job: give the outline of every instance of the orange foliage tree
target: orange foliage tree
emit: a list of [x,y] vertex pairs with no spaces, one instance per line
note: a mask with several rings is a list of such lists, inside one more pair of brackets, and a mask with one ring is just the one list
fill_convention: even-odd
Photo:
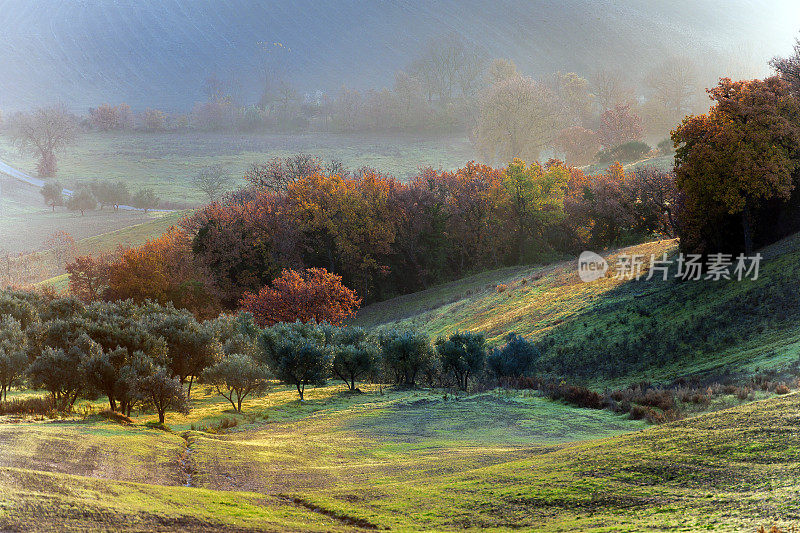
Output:
[[[749,254],[757,246],[784,235],[778,234],[767,238],[780,218],[797,219],[796,214],[785,213],[778,215],[791,199],[797,184],[800,159],[800,98],[792,94],[789,83],[779,77],[774,76],[763,80],[733,81],[725,77],[709,93],[715,104],[706,115],[687,117],[671,136],[677,148],[675,159],[678,187],[684,198],[684,205],[680,216],[681,242],[683,248],[694,252],[745,251]],[[738,232],[733,232],[737,221],[740,228]]]
[[281,275],[273,281],[271,286],[265,286],[257,293],[246,292],[241,301],[241,308],[252,313],[257,323],[262,326],[270,326],[280,322],[311,321],[321,322],[325,321],[335,325],[354,313],[360,307],[361,301],[354,291],[344,286],[341,277],[322,268],[312,268],[301,271],[284,270]]
[[108,270],[108,294],[111,299],[131,299],[137,302],[152,300],[162,304],[172,302],[176,307],[190,310],[197,316],[215,316],[218,311],[218,306],[212,297],[208,288],[207,276],[196,266],[191,253],[191,241],[185,232],[173,227],[159,237],[149,241],[139,247],[126,249],[119,252],[117,259],[110,264]]
[[98,301],[105,298],[108,287],[108,281],[110,257],[106,255],[95,257],[87,255],[80,255],[66,265],[66,270],[69,276],[68,284],[69,292],[83,301],[88,302]]

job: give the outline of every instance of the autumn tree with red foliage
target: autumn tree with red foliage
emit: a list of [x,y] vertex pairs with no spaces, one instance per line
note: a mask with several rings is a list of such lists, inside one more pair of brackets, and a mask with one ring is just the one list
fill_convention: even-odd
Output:
[[269,326],[282,322],[308,321],[327,322],[336,325],[360,308],[361,300],[354,291],[344,286],[341,277],[322,268],[311,268],[302,271],[286,270],[268,286],[263,287],[257,294],[246,292],[240,302],[241,308],[251,313],[260,326]]
[[108,282],[110,257],[106,255],[94,257],[87,255],[80,255],[66,265],[66,270],[69,276],[68,285],[70,293],[85,302],[92,302],[104,299],[108,289]]
[[564,129],[559,133],[554,142],[554,147],[562,152],[567,163],[573,165],[585,165],[591,163],[594,157],[600,149],[600,144],[597,133],[579,126],[575,126]]

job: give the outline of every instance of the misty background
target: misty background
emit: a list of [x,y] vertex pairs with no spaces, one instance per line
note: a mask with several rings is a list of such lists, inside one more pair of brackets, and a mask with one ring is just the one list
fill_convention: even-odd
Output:
[[699,2],[690,0],[612,2],[567,0],[556,2],[507,0],[492,2],[443,0],[438,2],[400,1],[363,3],[350,1],[331,2],[219,1],[48,0],[28,2],[0,0],[3,26],[0,36],[0,108],[7,113],[61,101],[78,114],[103,102],[125,102],[137,111],[151,106],[173,112],[189,110],[194,103],[205,99],[202,83],[213,74],[235,88],[240,105],[256,104],[263,89],[264,44],[282,43],[282,57],[269,59],[299,93],[336,92],[344,86],[361,90],[392,85],[395,72],[406,68],[431,41],[453,33],[489,58],[501,57],[513,60],[521,73],[536,78],[556,71],[575,72],[588,79],[603,69],[623,69],[632,84],[640,84],[651,67],[667,57],[691,55],[708,86],[723,74],[735,77],[764,76],[769,58],[790,51],[800,17],[800,6],[790,0],[774,1],[720,0]]

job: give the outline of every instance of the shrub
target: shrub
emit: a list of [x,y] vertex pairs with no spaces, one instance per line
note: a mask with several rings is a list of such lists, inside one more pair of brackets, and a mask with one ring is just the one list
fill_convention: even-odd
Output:
[[600,151],[596,156],[597,163],[610,163],[616,161],[633,161],[641,159],[648,154],[652,149],[645,143],[637,141],[632,141],[612,148]]
[[674,148],[673,141],[670,138],[664,139],[657,144],[657,148],[662,155],[668,155],[674,153]]
[[511,377],[519,377],[525,375],[539,358],[540,354],[535,345],[516,333],[512,333],[508,335],[506,345],[501,348],[493,350],[487,359],[487,364],[492,373],[499,379]]
[[211,424],[207,426],[199,428],[200,430],[208,433],[216,434],[220,434],[224,433],[228,430],[239,425],[240,421],[238,418],[232,417],[223,417],[215,424]]
[[6,402],[0,402],[0,416],[5,415],[40,416],[54,416],[57,409],[57,404],[52,395],[47,396],[31,397],[13,400]]
[[560,400],[564,402],[578,407],[594,409],[602,409],[605,404],[604,399],[602,395],[585,387],[560,382],[559,384],[553,384],[548,386],[546,391],[549,397],[555,400]]

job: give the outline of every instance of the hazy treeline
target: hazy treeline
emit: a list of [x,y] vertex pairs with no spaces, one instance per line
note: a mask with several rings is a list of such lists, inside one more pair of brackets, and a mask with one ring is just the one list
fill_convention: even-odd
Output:
[[[83,129],[105,131],[184,131],[295,132],[318,131],[355,133],[364,132],[425,132],[469,135],[487,162],[505,162],[516,156],[534,160],[542,149],[578,165],[591,161],[600,149],[608,150],[626,142],[666,139],[671,128],[685,115],[707,110],[705,88],[716,83],[708,66],[686,56],[669,56],[643,70],[602,68],[586,73],[557,72],[533,78],[517,70],[511,61],[492,58],[478,46],[454,34],[431,40],[404,68],[396,73],[390,85],[364,90],[344,80],[339,91],[298,91],[292,82],[292,71],[280,60],[284,49],[280,43],[264,44],[261,95],[254,101],[246,101],[236,79],[223,79],[212,73],[201,86],[205,99],[196,103],[189,112],[175,113],[154,109],[134,111],[126,104],[102,103],[75,120]],[[603,130],[616,120],[630,120],[632,127],[624,138],[609,136]],[[16,114],[5,121],[13,126],[23,120],[26,114]],[[524,137],[510,141],[514,146],[502,146],[504,137]]]

